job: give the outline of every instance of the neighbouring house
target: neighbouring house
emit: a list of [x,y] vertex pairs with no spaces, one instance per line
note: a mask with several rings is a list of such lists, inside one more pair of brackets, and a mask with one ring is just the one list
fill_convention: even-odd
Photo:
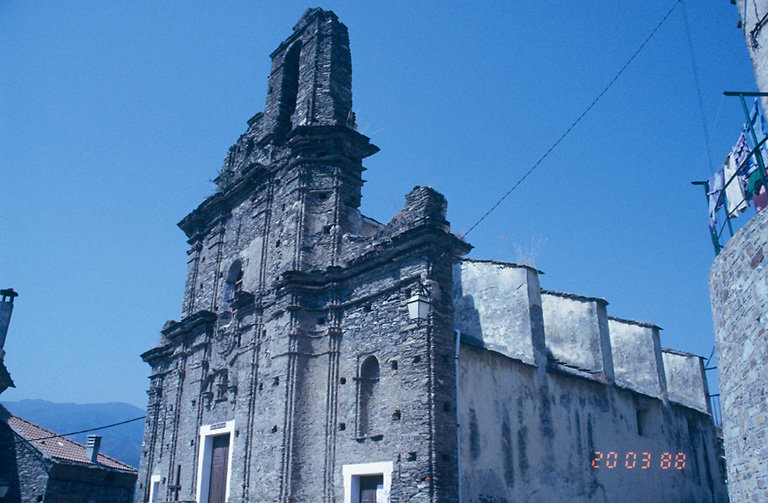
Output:
[[[90,436],[87,447],[82,445],[22,418],[14,415],[0,404],[0,503],[132,503],[137,475],[136,469],[99,452],[101,436]],[[13,300],[18,294],[11,289],[0,290],[0,393],[13,384],[3,363],[3,348],[13,307]]]
[[137,474],[136,469],[99,452],[101,437],[91,435],[85,446],[8,412],[4,407],[0,406],[0,477],[7,484],[8,490],[5,498],[0,498],[1,503],[131,503]]
[[614,502],[723,502],[727,500],[701,357],[661,348],[656,325],[608,316],[605,300],[541,289],[538,269],[521,265],[463,258],[473,247],[450,231],[445,197],[429,187],[415,187],[405,198],[405,207],[386,225],[360,214],[363,159],[379,151],[357,128],[352,107],[349,33],[333,12],[310,8],[273,53],[265,110],[248,120],[248,129],[228,151],[213,194],[179,223],[190,244],[181,320],[166,322],[158,345],[141,355],[151,367],[148,408],[136,496],[137,503],[334,502],[339,503],[565,501]]

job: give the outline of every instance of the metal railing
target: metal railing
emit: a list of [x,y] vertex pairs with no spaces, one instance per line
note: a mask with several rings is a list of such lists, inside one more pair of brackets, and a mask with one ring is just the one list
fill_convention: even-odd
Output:
[[708,395],[710,402],[711,411],[714,424],[718,427],[722,427],[722,415],[720,401],[720,393]]
[[[756,168],[759,172],[763,185],[768,189],[768,174],[766,170],[766,164],[762,150],[768,139],[767,135],[762,141],[758,141],[753,122],[752,115],[749,111],[744,96],[768,97],[768,93],[736,92],[723,92],[727,96],[739,96],[747,119],[744,132],[748,132],[754,146],[747,155],[736,168],[735,172],[724,183],[714,207],[714,214],[715,226],[710,225],[710,232],[716,256],[720,252],[727,242],[735,233],[731,219],[739,215],[739,210],[730,211],[728,206],[739,207],[747,202],[747,196],[741,201],[729,201],[726,195],[728,187],[735,182],[743,186],[740,194],[744,192],[743,184],[747,169],[752,165],[752,160],[756,164]],[[709,209],[711,210],[709,188],[708,181],[695,181],[691,184],[703,186]]]
[[[768,135],[752,149],[749,154],[736,169],[733,175],[725,182],[715,205],[715,218],[717,223],[715,227],[710,226],[710,231],[716,255],[720,252],[727,242],[735,233],[731,219],[736,217],[729,208],[732,202],[728,200],[726,193],[729,186],[734,183],[743,184],[743,178],[747,169],[751,164],[751,159],[761,159],[756,169],[759,170],[764,184],[768,187],[768,177],[762,161],[763,159],[761,150],[768,140]],[[701,182],[697,181],[691,183],[695,185],[703,185],[708,204],[709,204],[708,182]],[[735,202],[737,206],[747,202],[746,196],[743,200]],[[727,237],[725,233],[726,229],[728,232]]]
[[711,393],[711,382],[715,382],[708,376],[711,376],[713,371],[715,374],[714,378],[717,379],[717,372],[716,349],[717,348],[713,347],[709,357],[704,364],[704,370],[707,375],[707,397],[709,401],[713,421],[716,427],[722,428],[722,416],[719,391],[718,393]]

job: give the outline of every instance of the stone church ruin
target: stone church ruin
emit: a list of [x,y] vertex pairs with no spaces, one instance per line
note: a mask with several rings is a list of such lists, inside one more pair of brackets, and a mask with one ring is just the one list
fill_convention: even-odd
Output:
[[726,502],[723,476],[701,358],[660,347],[658,326],[609,316],[605,300],[541,289],[538,270],[527,266],[464,258],[473,247],[450,232],[444,196],[421,185],[406,195],[403,209],[386,225],[360,214],[363,160],[379,150],[357,130],[352,110],[351,61],[347,29],[330,10],[308,9],[272,56],[265,110],[248,121],[248,129],[229,150],[217,181],[217,191],[178,224],[189,239],[188,265],[181,320],[166,322],[159,345],[141,356],[151,367],[148,408],[136,502],[363,502],[662,501]]

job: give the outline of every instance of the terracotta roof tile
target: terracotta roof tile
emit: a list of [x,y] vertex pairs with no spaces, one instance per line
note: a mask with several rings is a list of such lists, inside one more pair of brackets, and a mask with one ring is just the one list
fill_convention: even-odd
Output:
[[[15,415],[9,415],[6,420],[7,423],[15,433],[22,437],[40,451],[47,454],[56,460],[93,465],[86,456],[86,447],[70,439],[56,435],[56,433]],[[135,468],[99,452],[97,460],[98,465],[115,470],[136,472]]]

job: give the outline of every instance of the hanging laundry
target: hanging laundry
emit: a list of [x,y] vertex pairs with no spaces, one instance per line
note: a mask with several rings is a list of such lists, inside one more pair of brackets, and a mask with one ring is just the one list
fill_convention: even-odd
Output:
[[757,170],[758,166],[757,162],[756,161],[754,156],[749,159],[749,162],[745,168],[744,171],[745,178],[748,179],[749,176]]
[[749,158],[749,160],[746,166],[743,170],[742,177],[742,182],[743,188],[745,192],[745,199],[748,201],[752,201],[752,197],[753,193],[749,186],[749,177],[758,170],[758,166],[755,160],[755,156]]
[[751,111],[750,112],[750,122],[753,127],[757,126],[756,125],[757,119],[759,115],[759,99],[755,97],[754,104]]
[[735,218],[739,216],[739,212],[744,212],[747,208],[742,181],[737,173],[737,166],[734,152],[727,156],[724,167],[725,191],[727,202],[727,212],[729,218]]
[[757,212],[760,212],[768,206],[768,193],[766,189],[765,185],[762,185],[759,193],[753,194],[753,199],[755,206]]
[[733,148],[734,159],[737,167],[742,167],[742,165],[749,155],[750,153],[750,148],[747,143],[745,131],[742,131],[738,139],[736,144]]
[[768,124],[766,121],[765,116],[761,113],[760,118],[761,130],[763,134],[764,137],[768,135]]
[[747,181],[747,185],[748,191],[754,195],[760,193],[760,188],[764,186],[765,182],[761,173],[759,170],[754,170],[750,175]]
[[749,176],[747,182],[747,191],[752,194],[752,198],[757,212],[760,212],[768,206],[768,194],[766,190],[766,181],[762,174],[760,169],[755,169]]
[[709,223],[711,228],[715,228],[717,223],[717,212],[723,205],[723,200],[721,196],[724,185],[724,174],[723,169],[721,169],[708,179],[707,192],[709,203]]

